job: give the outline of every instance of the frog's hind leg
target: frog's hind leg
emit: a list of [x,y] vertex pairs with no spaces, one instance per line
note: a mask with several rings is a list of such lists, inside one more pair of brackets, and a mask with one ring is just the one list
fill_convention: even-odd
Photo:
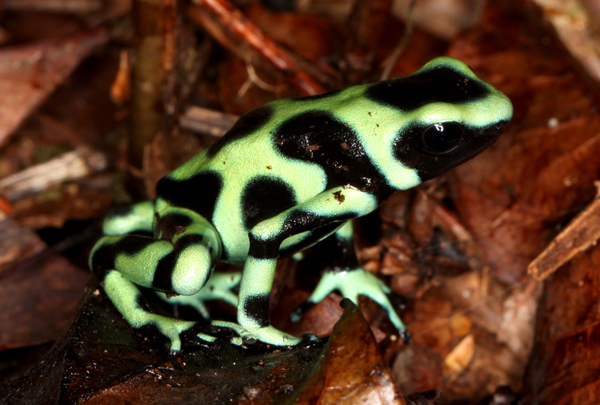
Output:
[[104,235],[120,235],[142,231],[143,232],[152,232],[153,226],[155,207],[154,201],[146,201],[137,204],[116,209],[109,213],[104,220],[103,225],[103,231]]
[[191,296],[178,295],[176,296],[170,296],[161,292],[157,292],[158,296],[166,302],[170,304],[185,305],[192,307],[205,319],[210,319],[210,314],[204,302],[212,300],[221,300],[235,307],[238,305],[238,296],[231,291],[235,287],[238,285],[241,279],[241,272],[213,272],[210,278],[200,292]]
[[352,221],[348,221],[326,240],[322,242],[333,245],[332,249],[333,253],[332,258],[316,288],[307,301],[295,310],[291,315],[291,320],[296,323],[308,309],[325,299],[332,292],[337,290],[345,297],[350,299],[358,305],[358,296],[363,295],[369,297],[385,309],[391,321],[398,330],[404,342],[409,343],[411,338],[405,326],[396,312],[389,299],[393,293],[380,279],[365,270],[359,265],[354,248]]
[[[156,226],[157,238],[135,235],[117,235],[105,236],[97,242],[90,255],[90,267],[103,281],[105,291],[118,310],[133,327],[140,327],[146,325],[154,325],[171,340],[171,350],[180,350],[181,346],[180,333],[192,327],[196,323],[181,321],[154,314],[147,309],[137,285],[173,294],[190,295],[197,293],[206,283],[211,273],[214,262],[221,256],[221,241],[215,229],[201,216],[189,210],[170,208],[163,212]],[[214,339],[205,335],[198,336],[206,340]]]

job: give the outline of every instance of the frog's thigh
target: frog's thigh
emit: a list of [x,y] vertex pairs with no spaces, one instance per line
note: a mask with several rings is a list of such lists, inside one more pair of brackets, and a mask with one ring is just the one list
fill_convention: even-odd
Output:
[[198,292],[204,285],[209,276],[212,265],[212,260],[210,252],[200,241],[200,237],[185,239],[181,238],[174,244],[167,240],[158,240],[148,237],[136,235],[125,235],[121,236],[106,236],[100,239],[94,247],[90,256],[90,268],[103,279],[107,271],[115,270],[134,283],[141,286],[169,293],[188,295]]
[[216,300],[221,300],[235,307],[238,305],[238,297],[231,290],[239,284],[241,277],[241,272],[214,272],[199,293],[190,296],[176,295],[178,296],[167,295],[161,292],[157,292],[158,296],[166,302],[170,304],[187,305],[192,307],[205,319],[210,319],[210,315],[208,310],[204,303],[205,301]]

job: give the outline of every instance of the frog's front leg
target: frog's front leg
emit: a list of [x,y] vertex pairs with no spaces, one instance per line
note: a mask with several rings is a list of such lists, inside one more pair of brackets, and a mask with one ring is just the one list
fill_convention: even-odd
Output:
[[251,336],[263,342],[276,345],[294,345],[302,340],[276,329],[270,325],[269,314],[269,298],[281,244],[287,238],[305,232],[327,229],[333,231],[349,219],[364,215],[374,210],[377,206],[377,201],[372,195],[353,189],[339,187],[323,192],[312,199],[260,223],[253,227],[249,234],[250,242],[249,254],[244,267],[240,289],[238,311],[238,322],[247,332],[246,337]]
[[[155,325],[171,342],[171,350],[180,350],[181,346],[180,334],[194,326],[194,322],[180,321],[152,313],[147,307],[137,286],[142,286],[172,294],[187,295],[195,294],[204,286],[210,275],[214,263],[221,255],[221,242],[217,232],[208,221],[193,211],[176,208],[169,208],[161,212],[155,227],[155,238],[136,235],[121,235],[105,236],[97,242],[90,255],[90,267],[100,278],[107,294],[115,306],[131,326],[138,328],[147,325]],[[206,340],[215,340],[210,336],[199,334],[198,336]]]
[[327,243],[327,249],[332,252],[331,258],[317,286],[307,301],[295,310],[290,317],[293,322],[299,321],[303,313],[324,299],[332,292],[337,290],[345,297],[350,299],[358,305],[358,296],[362,295],[372,299],[385,309],[390,320],[397,329],[405,344],[410,344],[411,336],[388,298],[394,293],[379,278],[365,270],[359,265],[354,248],[353,230],[352,221],[348,222],[322,243]]

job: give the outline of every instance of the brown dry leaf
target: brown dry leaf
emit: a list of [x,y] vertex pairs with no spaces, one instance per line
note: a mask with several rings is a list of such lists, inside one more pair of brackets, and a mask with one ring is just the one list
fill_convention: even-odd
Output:
[[58,40],[44,41],[34,45],[29,45],[16,48],[0,50],[0,92],[3,96],[0,102],[0,146],[4,145],[14,131],[33,110],[38,107],[55,88],[62,83],[84,58],[97,47],[108,40],[108,32],[104,29],[97,29],[89,32],[72,35],[66,39]]
[[20,260],[39,252],[44,249],[45,245],[35,233],[20,226],[17,222],[10,218],[0,219],[0,229],[2,230],[0,240],[0,274],[10,266]]
[[91,276],[88,272],[78,268],[62,257],[55,256],[47,260],[36,264],[34,268],[20,270],[3,277],[0,286],[0,305],[3,309],[0,313],[0,346],[3,350],[9,347],[31,346],[58,339],[68,326],[76,306],[81,296],[83,288]]
[[401,392],[406,395],[410,394],[438,389],[444,385],[443,364],[443,358],[436,351],[429,347],[413,343],[402,349],[394,361],[392,369],[396,382]]
[[454,347],[452,351],[448,354],[444,360],[444,365],[449,368],[450,376],[454,376],[462,372],[469,364],[473,358],[475,343],[473,335],[469,334]]
[[390,371],[382,359],[374,337],[368,325],[360,311],[350,300],[346,299],[341,302],[344,309],[344,315],[336,325],[329,339],[329,349],[320,367],[305,384],[305,389],[295,403],[301,405],[315,404],[320,405],[348,404],[397,405],[402,405],[406,402],[400,397],[394,384]]
[[47,227],[61,228],[69,220],[84,220],[96,218],[100,213],[105,212],[113,201],[113,195],[108,191],[113,181],[108,181],[96,189],[83,188],[75,184],[68,184],[57,189],[26,198],[15,203],[14,217],[23,225],[31,229],[39,229]]
[[526,390],[529,394],[527,400],[542,405],[585,405],[595,403],[600,396],[600,377],[598,373],[598,357],[600,353],[600,314],[597,309],[600,304],[600,247],[596,246],[582,253],[563,266],[546,280],[544,293],[540,302],[536,328],[536,342],[527,371]]
[[582,2],[575,0],[554,1],[550,0],[529,0],[530,4],[537,8],[536,12],[542,13],[544,19],[552,28],[566,50],[576,59],[589,77],[595,81],[596,89],[600,88],[600,71],[599,67],[600,59],[599,43],[597,33],[598,15],[599,7],[597,2]]
[[292,323],[289,318],[290,313],[308,299],[310,293],[297,289],[292,291],[286,290],[276,306],[272,315],[272,319],[275,326],[296,336],[301,336],[307,333],[312,333],[319,337],[324,337],[330,335],[336,322],[339,320],[343,313],[343,311],[340,305],[341,297],[336,294],[330,294],[321,302],[305,312],[298,323]]

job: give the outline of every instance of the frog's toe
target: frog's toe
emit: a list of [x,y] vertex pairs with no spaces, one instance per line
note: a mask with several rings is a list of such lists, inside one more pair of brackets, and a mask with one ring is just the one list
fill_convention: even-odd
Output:
[[183,336],[196,325],[196,322],[178,320],[153,314],[151,323],[155,325],[163,335],[169,339],[171,344],[170,347],[171,352],[179,352],[182,348],[182,336]]
[[272,326],[259,327],[258,326],[254,327],[245,327],[255,339],[264,343],[279,346],[294,346],[298,344],[302,341],[302,338],[299,338],[292,335],[279,330]]
[[410,344],[412,340],[412,336],[411,335],[406,328],[399,328],[398,331],[400,337],[405,345],[409,345]]
[[218,327],[229,328],[236,332],[239,336],[231,339],[231,343],[237,345],[248,344],[252,344],[258,341],[268,344],[279,346],[294,346],[304,340],[279,330],[272,326],[261,327],[252,325],[250,326],[243,326],[236,323],[221,321],[213,321],[211,324]]
[[204,301],[215,300],[222,300],[234,306],[238,306],[238,296],[231,291],[233,289],[240,283],[241,277],[241,272],[232,272],[228,273],[218,272],[214,272],[202,290],[197,295],[197,299]]
[[301,343],[305,343],[310,344],[320,343],[321,341],[317,336],[311,333],[307,333],[301,336]]
[[303,303],[295,309],[294,309],[290,315],[290,320],[294,323],[299,322],[303,315],[316,305],[317,304],[309,299]]

